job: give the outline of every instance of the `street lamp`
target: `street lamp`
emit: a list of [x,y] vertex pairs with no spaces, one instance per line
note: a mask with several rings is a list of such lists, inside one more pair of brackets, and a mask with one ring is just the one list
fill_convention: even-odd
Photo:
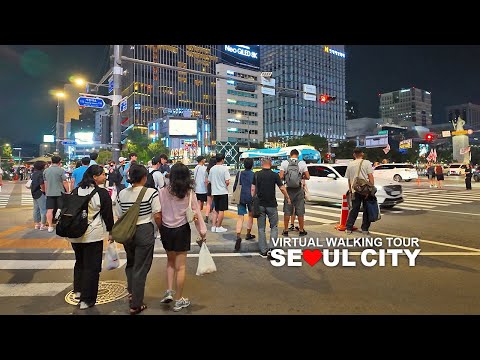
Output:
[[86,81],[86,80],[80,77],[70,77],[70,81],[74,83],[75,85],[80,86],[87,86],[86,89],[87,94],[89,92],[88,85],[93,85],[97,87],[97,92],[99,86],[108,87],[110,86],[107,84],[100,84]]
[[63,140],[64,134],[63,134],[61,125],[60,120],[60,100],[64,98],[65,97],[65,93],[60,91],[55,92],[55,94],[57,98],[57,109],[56,130],[56,151],[59,152],[59,141]]
[[[245,116],[247,119],[247,125],[248,137],[247,144],[249,150],[250,148],[250,124],[249,115],[245,115]],[[242,115],[241,113],[237,113],[236,116],[237,119],[242,119]]]

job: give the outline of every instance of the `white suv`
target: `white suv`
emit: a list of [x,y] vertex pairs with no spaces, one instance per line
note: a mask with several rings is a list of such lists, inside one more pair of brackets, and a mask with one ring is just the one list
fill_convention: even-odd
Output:
[[373,173],[375,178],[379,178],[389,180],[393,180],[399,182],[403,180],[407,182],[418,178],[418,174],[416,169],[415,169],[414,165],[405,163],[390,163],[388,164],[381,164],[375,167]]
[[463,175],[465,174],[466,164],[458,163],[451,163],[448,169],[448,175]]
[[[341,203],[343,196],[348,190],[348,179],[344,177],[348,166],[344,164],[307,164],[308,170],[310,175],[310,179],[305,181],[309,192],[311,201],[320,201],[334,203]],[[404,201],[402,197],[402,186],[389,181],[375,179],[375,185],[377,189],[376,197],[380,206],[386,208],[390,208]]]

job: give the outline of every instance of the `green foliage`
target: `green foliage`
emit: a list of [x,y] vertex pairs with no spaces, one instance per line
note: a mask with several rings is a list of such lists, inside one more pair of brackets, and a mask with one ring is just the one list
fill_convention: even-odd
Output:
[[98,153],[98,157],[96,161],[99,164],[103,165],[107,163],[108,161],[112,159],[112,152],[108,150],[100,150]]
[[139,129],[131,129],[128,134],[127,143],[127,149],[121,152],[121,156],[129,158],[129,154],[133,152],[137,154],[137,161],[146,164],[155,156],[164,153],[168,156],[170,151],[166,148],[161,140],[152,144],[145,133]]
[[1,156],[5,158],[11,158],[12,156],[12,150],[11,145],[2,145],[2,152]]
[[[339,141],[338,144],[339,146],[331,149],[334,154],[335,152],[335,157],[333,160],[336,158],[341,159],[353,159],[353,150],[355,149],[356,145],[356,141],[352,140],[345,140],[343,141]],[[323,153],[322,151],[322,157],[326,152],[325,150]]]

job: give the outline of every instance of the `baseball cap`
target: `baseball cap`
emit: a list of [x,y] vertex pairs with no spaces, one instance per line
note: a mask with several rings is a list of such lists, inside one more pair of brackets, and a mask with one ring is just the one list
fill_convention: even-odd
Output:
[[160,155],[156,155],[158,156],[155,156],[151,159],[152,165],[155,165],[161,161],[161,159]]
[[119,162],[125,161],[127,159],[124,157],[119,157]]

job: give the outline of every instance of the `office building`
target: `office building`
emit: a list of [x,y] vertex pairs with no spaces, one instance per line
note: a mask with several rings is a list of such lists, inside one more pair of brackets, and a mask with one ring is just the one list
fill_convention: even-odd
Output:
[[[124,75],[122,79],[122,96],[127,98],[127,110],[122,113],[122,120],[127,125],[135,124],[147,126],[148,123],[166,116],[181,116],[186,110],[193,117],[206,120],[215,131],[215,103],[216,83],[215,78],[169,69],[155,67],[129,62],[123,62]],[[218,45],[123,45],[122,55],[132,58],[198,71],[207,74],[214,74],[218,58],[217,53]]]
[[456,105],[446,107],[446,119],[450,124],[454,120],[456,121],[459,116],[465,121],[465,129],[470,128],[474,130],[480,130],[480,105],[470,103],[466,103],[468,104]]
[[231,77],[231,80],[217,79],[216,106],[216,141],[235,143],[248,147],[252,144],[262,142],[264,138],[263,133],[263,95],[260,87],[256,87],[255,91],[244,91],[237,88],[240,80],[247,79],[255,81],[259,81],[260,77],[260,71],[251,70],[241,67],[237,67],[227,64],[217,64],[216,68],[218,75],[227,76]]
[[411,87],[413,88],[404,89],[380,94],[380,103],[379,110],[381,118],[391,118],[395,124],[403,120],[412,122],[419,126],[428,126],[432,124],[432,112],[431,93],[427,91]]
[[[288,138],[297,137],[307,134],[315,134],[326,137],[331,140],[344,139],[346,134],[345,111],[345,53],[343,45],[261,45],[260,69],[264,72],[272,72],[272,77],[276,82],[276,87],[294,89],[293,97],[280,96],[283,94],[277,91],[276,96],[264,95],[264,128],[266,140],[273,137]],[[304,99],[304,85],[310,85],[309,89],[315,88],[315,96],[310,96],[314,101]],[[335,97],[335,101],[320,102],[318,98],[321,94]]]

